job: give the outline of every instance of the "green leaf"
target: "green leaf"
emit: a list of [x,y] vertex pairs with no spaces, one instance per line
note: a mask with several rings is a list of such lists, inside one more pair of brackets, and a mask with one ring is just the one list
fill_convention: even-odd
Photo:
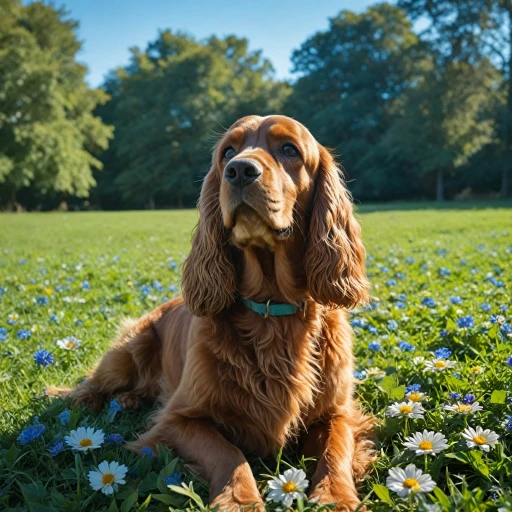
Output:
[[450,501],[446,494],[438,487],[435,487],[433,491],[434,494],[442,506],[449,509],[451,505]]
[[382,388],[385,392],[390,393],[391,391],[395,386],[395,380],[393,376],[389,375],[384,377],[381,383]]
[[448,318],[446,324],[446,330],[450,331],[454,331],[457,330],[457,326],[455,322],[450,318]]
[[139,492],[135,491],[122,503],[120,510],[120,512],[130,512],[135,504],[136,504],[138,497],[138,493]]
[[493,404],[504,404],[506,401],[507,396],[507,392],[503,390],[494,390],[491,395],[490,402]]
[[183,501],[171,496],[167,494],[153,494],[152,497],[156,500],[161,502],[167,505],[175,507],[181,507]]
[[137,510],[137,512],[144,512],[150,504],[152,496],[153,495],[149,494],[145,501],[141,504]]
[[389,491],[385,486],[378,484],[373,484],[373,489],[375,493],[381,500],[390,505],[393,505],[393,501],[392,501],[390,496]]
[[446,375],[445,380],[447,384],[449,389],[457,391],[461,388],[461,381],[450,375]]
[[397,399],[399,400],[403,398],[405,394],[405,385],[401,385],[391,390],[390,396],[393,398]]

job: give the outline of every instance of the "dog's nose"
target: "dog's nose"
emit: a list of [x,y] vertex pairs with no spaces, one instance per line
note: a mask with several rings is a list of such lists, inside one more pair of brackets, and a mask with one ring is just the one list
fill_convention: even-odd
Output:
[[263,171],[259,163],[251,159],[235,159],[227,164],[224,170],[224,178],[232,185],[242,188],[253,182],[261,176]]

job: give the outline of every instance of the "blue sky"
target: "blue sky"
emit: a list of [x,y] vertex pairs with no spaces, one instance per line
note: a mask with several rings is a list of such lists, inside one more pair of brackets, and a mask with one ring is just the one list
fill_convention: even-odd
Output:
[[129,55],[128,48],[135,45],[144,48],[147,42],[156,38],[159,29],[182,30],[201,39],[213,34],[220,36],[234,34],[249,38],[251,49],[262,49],[264,54],[274,65],[278,78],[290,77],[290,55],[306,38],[317,31],[327,29],[328,19],[344,9],[360,12],[376,0],[246,0],[242,1],[226,0],[68,0],[53,0],[54,5],[65,7],[73,18],[80,22],[79,37],[84,43],[78,59],[89,67],[88,82],[93,86],[99,86],[108,70],[127,64]]

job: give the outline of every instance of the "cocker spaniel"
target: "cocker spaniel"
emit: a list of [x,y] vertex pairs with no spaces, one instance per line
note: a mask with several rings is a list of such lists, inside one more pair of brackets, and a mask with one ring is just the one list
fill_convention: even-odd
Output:
[[200,218],[192,242],[192,249],[183,266],[182,297],[173,299],[123,329],[121,335],[87,380],[71,392],[74,402],[98,411],[109,397],[115,396],[124,408],[136,408],[144,399],[154,399],[163,403],[151,429],[131,444],[132,450],[167,445],[195,467],[210,483],[210,502],[223,510],[238,510],[246,506],[265,508],[244,452],[266,456],[295,440],[306,455],[318,457],[308,497],[322,503],[337,503],[337,510],[353,511],[360,503],[356,487],[373,458],[371,435],[373,420],[359,409],[354,399],[352,335],[345,310],[367,300],[369,287],[365,272],[365,252],[350,198],[333,157],[301,124],[285,116],[248,116],[232,125],[215,147],[211,169],[204,179],[199,204]]

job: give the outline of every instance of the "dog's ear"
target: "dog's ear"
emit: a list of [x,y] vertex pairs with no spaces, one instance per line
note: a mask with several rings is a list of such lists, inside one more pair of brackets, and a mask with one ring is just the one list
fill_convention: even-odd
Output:
[[220,184],[220,174],[214,163],[204,180],[198,205],[200,217],[193,237],[191,250],[183,265],[182,292],[185,302],[194,315],[203,317],[217,314],[230,305],[234,300],[236,285],[235,271],[227,231],[223,224],[219,200]]
[[314,300],[331,308],[342,307],[351,308],[362,302],[368,301],[369,284],[366,277],[365,262],[365,250],[362,243],[360,227],[354,216],[350,194],[343,184],[340,171],[331,154],[326,148],[319,146],[320,160],[316,181],[316,190],[310,222],[307,248],[305,258],[305,266],[309,291]]

